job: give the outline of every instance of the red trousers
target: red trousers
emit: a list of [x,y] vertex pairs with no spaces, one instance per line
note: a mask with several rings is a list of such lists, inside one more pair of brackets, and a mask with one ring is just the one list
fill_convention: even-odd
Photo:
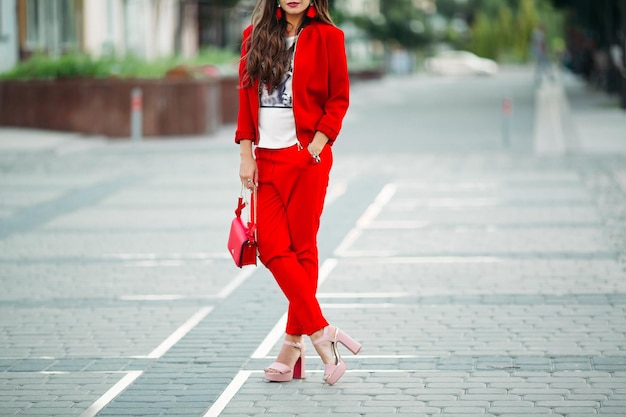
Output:
[[332,164],[332,153],[330,146],[326,146],[320,155],[322,163],[316,164],[308,151],[295,145],[289,148],[276,150],[257,148],[255,152],[258,171],[257,212],[257,225],[258,247],[260,260],[271,272],[289,302],[288,316],[286,333],[292,335],[309,335],[329,325],[323,315],[316,295],[319,269],[318,260],[317,235]]

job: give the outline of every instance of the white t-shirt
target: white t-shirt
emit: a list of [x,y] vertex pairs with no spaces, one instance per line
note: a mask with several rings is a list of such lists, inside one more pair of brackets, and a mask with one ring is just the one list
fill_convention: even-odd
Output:
[[[266,84],[262,85],[259,98],[259,137],[258,148],[279,149],[290,147],[298,142],[293,109],[292,82],[293,74],[293,53],[290,66],[284,77],[283,82],[270,93],[269,92]],[[296,40],[296,36],[286,38],[287,48],[291,48],[294,44]]]

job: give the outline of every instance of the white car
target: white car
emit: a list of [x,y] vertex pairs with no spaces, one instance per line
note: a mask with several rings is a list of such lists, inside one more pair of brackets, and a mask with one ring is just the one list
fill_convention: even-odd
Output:
[[427,71],[435,74],[446,75],[495,75],[498,71],[498,64],[494,61],[490,59],[480,57],[470,52],[453,50],[441,52],[435,56],[425,60],[425,67]]

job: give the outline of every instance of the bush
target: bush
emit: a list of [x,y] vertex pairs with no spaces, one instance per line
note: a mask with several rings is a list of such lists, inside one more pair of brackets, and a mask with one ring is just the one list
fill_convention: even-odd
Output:
[[209,65],[228,67],[239,59],[234,53],[212,48],[203,49],[194,59],[183,59],[179,57],[164,58],[153,61],[147,61],[136,57],[130,56],[120,59],[110,56],[94,59],[87,54],[77,53],[70,53],[57,58],[53,58],[43,54],[36,54],[26,61],[21,62],[10,71],[0,75],[0,79],[22,80],[33,79],[93,78],[103,78],[115,76],[121,78],[159,78],[164,77],[168,70],[179,65],[185,65],[191,67]]
[[103,77],[109,75],[109,69],[105,63],[101,61],[94,61],[88,55],[82,54],[72,54],[64,55],[57,59],[54,59],[42,54],[36,54],[29,59],[19,64],[10,71],[1,75],[1,79],[53,79],[64,78],[87,77]]

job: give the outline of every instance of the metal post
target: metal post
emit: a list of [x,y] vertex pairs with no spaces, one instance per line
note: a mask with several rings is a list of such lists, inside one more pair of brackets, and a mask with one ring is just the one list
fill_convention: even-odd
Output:
[[139,87],[132,88],[131,97],[131,140],[134,142],[140,142],[142,139],[142,114],[143,110],[142,97],[142,91]]
[[505,149],[508,149],[510,146],[510,129],[511,131],[510,121],[513,110],[513,100],[509,97],[505,97],[502,101],[502,143]]
[[221,108],[220,104],[221,88],[219,80],[214,79],[209,81],[207,87],[207,115],[205,131],[209,134],[216,132],[221,123]]

